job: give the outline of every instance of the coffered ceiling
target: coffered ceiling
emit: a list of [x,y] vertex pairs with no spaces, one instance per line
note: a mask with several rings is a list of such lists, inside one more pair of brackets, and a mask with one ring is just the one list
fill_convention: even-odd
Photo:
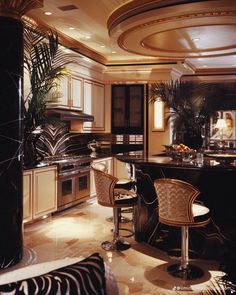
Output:
[[61,42],[73,49],[105,65],[138,64],[171,64],[182,65],[190,71],[197,72],[212,71],[216,72],[224,70],[230,73],[236,73],[236,0],[197,0],[193,1],[187,0],[159,0],[155,1],[145,0],[129,1],[125,0],[44,0],[44,7],[29,11],[28,16],[41,25],[56,28],[60,35]]

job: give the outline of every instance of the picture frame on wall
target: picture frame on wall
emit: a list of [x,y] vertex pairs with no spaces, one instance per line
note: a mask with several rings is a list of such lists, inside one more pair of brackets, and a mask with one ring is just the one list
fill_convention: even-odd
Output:
[[[217,115],[215,119],[211,118],[210,123],[210,140],[223,140],[228,142],[229,141],[235,141],[236,139],[236,130],[235,126],[236,118],[236,111],[232,110],[225,110],[223,111],[217,111]],[[222,128],[217,128],[216,124],[218,119],[224,119],[226,124],[226,127],[221,129]]]

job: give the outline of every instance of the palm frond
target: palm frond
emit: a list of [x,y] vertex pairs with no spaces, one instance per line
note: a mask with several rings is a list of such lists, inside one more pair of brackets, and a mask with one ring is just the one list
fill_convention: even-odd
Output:
[[208,120],[210,115],[214,114],[217,109],[220,97],[219,93],[223,93],[219,89],[215,84],[213,85],[209,83],[197,83],[189,81],[171,81],[169,82],[163,82],[155,83],[151,84],[150,91],[150,102],[153,102],[157,100],[162,100],[166,105],[169,108],[173,111],[172,115],[174,118],[174,133],[178,132],[178,130],[184,130],[191,129],[200,132],[201,128],[205,125]]
[[37,27],[30,27],[26,25],[24,35],[24,65],[29,75],[31,88],[30,93],[25,100],[26,107],[24,107],[25,113],[25,125],[27,129],[33,129],[39,125],[44,124],[46,120],[45,114],[46,104],[46,98],[49,92],[54,88],[58,86],[58,81],[64,76],[69,74],[69,72],[66,68],[67,65],[74,62],[78,59],[78,55],[65,53],[60,47],[57,32],[53,30],[49,30],[44,32],[39,31]]

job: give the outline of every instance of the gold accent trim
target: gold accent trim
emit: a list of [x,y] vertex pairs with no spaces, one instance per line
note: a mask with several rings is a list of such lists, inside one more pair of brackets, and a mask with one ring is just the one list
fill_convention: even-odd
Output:
[[[176,28],[158,32],[158,33],[151,34],[151,35],[144,38],[140,44],[141,44],[143,48],[149,49],[153,51],[172,53],[186,53],[188,54],[209,52],[220,51],[224,50],[235,49],[236,45],[236,41],[235,44],[226,46],[224,47],[219,47],[203,49],[199,48],[198,50],[176,50],[164,49],[150,45],[149,46],[146,42],[145,44],[145,39],[151,37],[149,36],[157,35],[162,33],[171,32],[175,30],[188,29],[186,28],[195,27],[197,26],[183,26],[176,29]],[[217,25],[206,25],[207,26],[221,26],[221,24]],[[204,27],[205,25],[201,25],[201,27]],[[236,23],[234,26],[236,27]]]
[[[163,8],[162,4],[157,2],[161,2],[163,0],[155,0],[157,1],[149,0],[137,0],[126,3],[114,11],[109,17],[107,23],[107,25],[109,33],[115,27],[125,20],[136,15],[144,12],[150,10]],[[175,4],[176,3],[171,4],[174,6]],[[143,7],[144,8],[146,9],[144,11]]]
[[14,18],[19,19],[30,10],[32,9],[39,8],[43,7],[43,0],[1,0],[0,5],[0,16],[6,16]]
[[[129,36],[129,35],[142,29],[151,26],[155,26],[155,25],[164,23],[173,22],[173,23],[180,20],[182,21],[185,20],[193,19],[207,17],[218,17],[227,16],[227,17],[231,16],[236,16],[236,11],[221,11],[217,12],[208,12],[194,13],[175,16],[158,19],[137,25],[129,29],[121,34],[120,35],[117,40],[117,44],[123,49],[128,52],[135,54],[139,54],[141,53],[130,49],[126,47],[125,42],[125,41]],[[181,56],[171,56],[172,59],[176,59],[184,57],[180,55]],[[146,56],[150,56],[152,54],[148,53],[142,53],[142,55]],[[220,56],[225,54],[218,54],[213,56]],[[199,52],[203,52],[203,50],[201,50],[196,52],[196,54]],[[149,48],[146,44],[144,48]],[[166,52],[168,51],[161,50],[160,51]],[[170,58],[169,54],[166,58]],[[161,58],[165,58],[165,56],[161,56]],[[195,53],[191,51],[190,53]],[[210,25],[212,24],[208,24],[206,25]],[[166,31],[162,31],[162,33],[164,32]],[[232,48],[234,48],[233,45]],[[187,26],[190,27],[192,26]],[[183,28],[185,27],[180,27]],[[177,29],[179,28],[174,28]],[[168,31],[170,30],[165,30]]]

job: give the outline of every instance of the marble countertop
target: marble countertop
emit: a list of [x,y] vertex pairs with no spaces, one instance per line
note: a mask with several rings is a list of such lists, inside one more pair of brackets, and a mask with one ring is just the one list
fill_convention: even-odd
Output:
[[197,163],[196,157],[186,161],[181,160],[183,159],[173,159],[165,154],[149,155],[138,153],[133,152],[131,153],[120,153],[116,155],[116,158],[124,162],[135,164],[141,164],[173,167],[177,168],[192,169],[236,169],[236,162],[233,158],[229,160],[227,156],[225,162],[223,155],[219,158],[209,155],[204,155],[203,163],[201,164]]

